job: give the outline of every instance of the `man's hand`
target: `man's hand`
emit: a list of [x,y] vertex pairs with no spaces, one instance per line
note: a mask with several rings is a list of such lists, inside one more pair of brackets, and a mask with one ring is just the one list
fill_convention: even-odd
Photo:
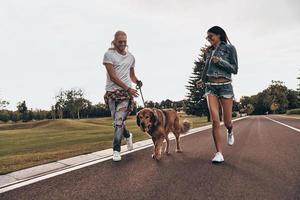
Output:
[[213,63],[218,63],[221,59],[221,57],[213,56],[212,55],[212,59]]
[[142,81],[138,80],[136,82],[137,87],[140,88],[144,85],[143,84]]
[[128,88],[127,91],[129,94],[135,97],[138,97],[139,95],[137,90],[130,88]]
[[196,82],[196,87],[199,88],[203,88],[204,86],[204,82],[201,80],[200,80]]

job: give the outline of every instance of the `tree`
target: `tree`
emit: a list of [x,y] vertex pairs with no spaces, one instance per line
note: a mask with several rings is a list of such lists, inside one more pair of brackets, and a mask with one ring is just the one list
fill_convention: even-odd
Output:
[[196,86],[196,82],[201,79],[205,65],[205,58],[206,48],[208,47],[204,47],[200,49],[200,53],[198,58],[194,63],[193,71],[192,74],[189,79],[188,84],[186,87],[188,91],[187,98],[186,109],[186,113],[199,116],[206,115],[208,116],[208,121],[210,121],[209,113],[208,111],[206,99],[203,97],[204,93],[205,93],[204,88],[197,88]]
[[25,101],[19,102],[17,105],[18,112],[22,115],[20,116],[21,118],[24,122],[28,121],[28,110],[26,104],[26,102]]
[[10,120],[10,115],[8,110],[0,110],[0,121],[7,122]]
[[272,80],[271,84],[267,88],[255,95],[248,97],[250,96],[244,96],[240,98],[241,105],[243,112],[247,112],[247,105],[249,104],[253,105],[254,109],[253,114],[257,114],[274,113],[285,113],[287,108],[295,106],[297,106],[297,97],[296,99],[295,94],[292,90],[288,90],[287,88],[282,81],[276,81]]
[[287,94],[288,105],[288,109],[290,109],[299,108],[300,106],[300,96],[298,95],[298,91],[292,90],[293,89],[288,89]]
[[258,94],[253,96],[253,100],[254,112],[252,113],[257,114],[264,114],[268,112],[269,114],[270,110],[270,107],[272,102],[270,97],[264,90],[263,92],[259,92]]
[[274,110],[271,110],[280,113],[285,113],[287,108],[288,108],[288,100],[287,98],[288,90],[287,88],[282,81],[275,81],[273,79],[271,84],[264,92],[268,93],[267,94],[271,99],[271,105],[273,105],[272,108],[278,108]]
[[51,107],[51,117],[52,119],[56,119],[56,116],[55,107],[53,104]]
[[270,109],[272,112],[273,113],[277,113],[277,111],[279,108],[279,104],[278,104],[274,102],[273,102],[270,107]]
[[9,102],[4,100],[0,99],[0,109],[2,109],[7,108],[5,107],[9,105]]
[[[297,93],[297,98],[299,103],[300,100],[300,73],[297,78],[298,80],[298,84]],[[297,107],[300,107],[300,106],[298,103]]]
[[247,108],[245,107],[249,104],[253,104],[254,103],[254,99],[252,95],[252,97],[246,96],[242,96],[240,99],[241,107],[243,108]]
[[34,114],[32,110],[32,109],[28,111],[27,116],[27,121],[30,121],[34,119]]
[[36,109],[33,113],[34,115],[34,119],[37,120],[42,120],[46,119],[47,112],[40,109]]
[[80,114],[84,109],[88,108],[88,107],[91,103],[91,102],[87,100],[82,97],[75,99],[74,103],[76,112],[77,114],[77,118],[80,119]]
[[[300,73],[297,78],[299,81],[298,80],[298,85],[297,92],[298,90],[298,95],[300,95]],[[300,98],[300,97],[299,96],[299,98]]]
[[76,115],[79,120],[80,118],[80,111],[84,109],[87,105],[88,100],[87,100],[83,98],[84,94],[82,89],[70,89],[72,90],[66,90],[65,93],[66,100],[65,98],[64,108],[73,119],[74,119]]
[[57,114],[60,119],[64,117],[70,117],[74,119],[75,117],[79,119],[80,119],[80,113],[82,113],[84,109],[86,113],[86,111],[87,107],[92,103],[83,97],[84,93],[82,89],[75,89],[73,88],[69,90],[61,90],[59,93],[55,98],[56,98],[56,102],[54,106],[55,110]]
[[242,106],[241,102],[233,101],[233,111],[238,112],[239,112],[242,107]]
[[18,122],[20,119],[21,118],[20,113],[19,111],[14,111],[16,112],[11,112],[10,119],[14,122]]
[[154,102],[150,100],[151,101],[145,101],[145,107],[150,108],[154,108],[155,106]]
[[61,119],[63,118],[63,113],[65,101],[65,94],[63,90],[60,90],[59,94],[55,96],[56,101],[55,105],[54,105],[56,113],[60,120]]

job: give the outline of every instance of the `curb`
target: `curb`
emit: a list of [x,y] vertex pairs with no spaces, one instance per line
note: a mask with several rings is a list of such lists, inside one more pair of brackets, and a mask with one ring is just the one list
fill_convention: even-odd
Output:
[[[21,170],[4,175],[0,175],[0,194],[17,188],[37,182],[46,179],[56,176],[79,169],[102,162],[112,159],[112,148],[103,150],[83,155],[81,155],[69,158],[46,164],[45,164],[30,168]],[[126,145],[121,146],[121,155],[129,154],[153,146],[152,138],[134,143],[134,149],[130,151],[126,150]],[[204,126],[192,129],[187,133],[180,137],[185,137],[189,135],[197,133],[211,128],[213,126],[211,125]],[[241,120],[250,117],[246,116],[232,120],[233,122]],[[170,135],[169,137],[170,141],[175,139],[174,135]],[[221,122],[221,126],[225,123]]]

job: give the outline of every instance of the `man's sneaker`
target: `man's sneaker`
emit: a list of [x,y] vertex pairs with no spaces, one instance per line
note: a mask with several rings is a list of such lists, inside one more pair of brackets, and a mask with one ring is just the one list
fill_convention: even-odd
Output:
[[131,132],[130,135],[130,137],[128,138],[126,138],[127,148],[127,150],[131,151],[132,149],[133,151],[133,144],[132,140],[133,136]]
[[232,146],[234,143],[234,137],[233,132],[229,133],[227,131],[227,141],[228,145]]
[[121,161],[121,157],[120,152],[116,151],[114,151],[113,154],[113,161],[117,162],[120,161]]
[[223,156],[221,152],[217,152],[212,160],[213,163],[219,163],[224,162],[224,160]]

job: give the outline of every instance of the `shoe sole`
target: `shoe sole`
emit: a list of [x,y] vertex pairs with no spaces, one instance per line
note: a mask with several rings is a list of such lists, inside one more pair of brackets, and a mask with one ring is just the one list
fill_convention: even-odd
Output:
[[224,162],[225,161],[212,161],[213,164],[220,164]]

